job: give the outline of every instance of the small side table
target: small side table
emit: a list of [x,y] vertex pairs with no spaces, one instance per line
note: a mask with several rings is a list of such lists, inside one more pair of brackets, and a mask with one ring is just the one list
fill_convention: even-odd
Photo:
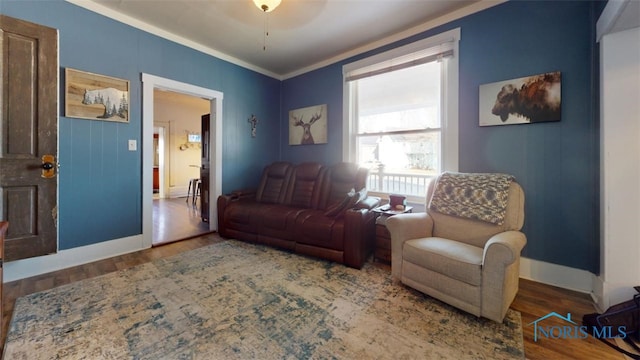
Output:
[[376,223],[374,260],[389,263],[391,262],[391,239],[390,234],[386,226],[386,220],[390,217],[398,214],[411,213],[414,207],[406,206],[404,210],[391,210],[388,204],[374,209],[373,212],[377,214]]

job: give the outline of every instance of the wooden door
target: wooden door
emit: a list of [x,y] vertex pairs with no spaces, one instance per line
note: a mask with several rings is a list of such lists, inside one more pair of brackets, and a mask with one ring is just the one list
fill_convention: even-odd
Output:
[[203,222],[209,222],[209,207],[210,201],[209,197],[210,189],[210,134],[210,114],[202,115],[201,122],[201,136],[202,152],[200,173],[201,187],[200,200],[201,198],[201,217]]
[[57,105],[58,77],[57,30],[6,16],[0,14],[0,44],[2,51],[0,62],[1,85],[0,90],[0,220],[8,221],[11,225],[5,236],[5,261],[38,256],[57,252],[57,209],[56,205],[57,179]]
[[[3,263],[4,259],[3,255],[4,241],[5,235],[8,228],[8,223],[6,222],[0,221],[0,314],[3,314],[3,308],[2,304],[4,299],[3,292]],[[2,330],[4,327],[4,322],[0,320],[0,339],[2,339]]]

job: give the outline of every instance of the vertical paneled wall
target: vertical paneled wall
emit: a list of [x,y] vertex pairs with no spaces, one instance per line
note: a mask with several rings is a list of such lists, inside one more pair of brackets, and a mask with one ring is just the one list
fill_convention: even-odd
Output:
[[[61,75],[65,66],[131,80],[130,124],[122,124],[60,117],[60,248],[64,249],[136,234],[141,232],[141,153],[127,151],[127,141],[132,138],[141,142],[141,100],[140,73],[144,72],[224,92],[223,139],[223,192],[254,185],[263,166],[273,160],[335,162],[342,161],[342,65],[364,55],[280,82],[138,30],[62,1],[3,1],[0,10],[5,14],[59,29]],[[381,51],[457,27],[461,28],[460,57],[460,171],[500,171],[514,174],[527,193],[525,231],[529,241],[522,255],[531,258],[595,272],[599,272],[598,186],[597,65],[597,54],[593,30],[598,13],[593,2],[510,1],[370,53]],[[562,121],[555,123],[485,127],[478,127],[478,87],[482,84],[542,73],[549,71],[562,71]],[[318,104],[328,104],[328,145],[288,146],[288,110]],[[248,120],[252,113],[260,119],[256,138],[251,138]]]
[[[600,6],[592,2],[510,1],[450,23],[390,46],[284,81],[283,86],[282,143],[282,158],[296,162],[308,159],[330,163],[342,161],[342,65],[371,54],[459,27],[461,31],[459,74],[459,170],[465,172],[502,172],[514,174],[526,192],[526,218],[524,230],[529,241],[522,255],[530,258],[598,273],[599,269],[598,191],[598,145],[596,69],[596,49],[594,27],[598,14],[595,8]],[[479,127],[479,85],[559,70],[562,74],[562,118],[560,122],[487,127]],[[327,103],[329,108],[329,144],[299,147],[287,145],[287,110],[322,103]]]
[[[289,80],[284,80],[282,98],[283,103],[281,123],[282,131],[281,144],[282,159],[296,164],[307,161],[313,161],[330,164],[341,161],[342,149],[342,120],[343,102],[342,91],[343,86],[342,79],[342,64],[335,64],[297,77]],[[290,125],[289,110],[327,103],[327,143],[311,145],[289,145],[289,133]]]
[[[223,192],[256,184],[256,176],[265,164],[277,160],[279,156],[278,139],[280,135],[278,119],[280,111],[280,81],[264,76],[110,19],[61,0],[45,1],[2,1],[0,9],[3,14],[59,29],[60,85],[61,93],[59,127],[59,159],[61,166],[59,177],[59,249],[66,249],[139,234],[142,230],[142,142],[153,139],[142,139],[141,73],[147,73],[223,92]],[[130,122],[126,124],[103,121],[94,121],[64,117],[63,99],[64,71],[66,67],[130,80]],[[253,112],[260,118],[257,138],[252,138],[247,120]],[[138,141],[138,151],[129,151],[127,144],[130,139]]]

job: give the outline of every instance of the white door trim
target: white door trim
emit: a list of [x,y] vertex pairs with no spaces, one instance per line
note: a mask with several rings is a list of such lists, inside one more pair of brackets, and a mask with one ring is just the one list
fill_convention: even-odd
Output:
[[152,187],[153,167],[153,148],[152,141],[144,141],[153,138],[154,100],[154,89],[168,90],[205,99],[211,102],[210,114],[211,124],[211,135],[210,158],[213,163],[210,169],[210,192],[209,227],[212,231],[217,230],[217,214],[216,199],[222,192],[222,107],[223,93],[221,92],[148,74],[142,72],[142,81],[143,85],[142,116],[143,129],[142,134],[142,147],[143,151],[142,164],[142,223],[143,227],[142,248],[149,248],[152,244],[152,207],[153,191]]

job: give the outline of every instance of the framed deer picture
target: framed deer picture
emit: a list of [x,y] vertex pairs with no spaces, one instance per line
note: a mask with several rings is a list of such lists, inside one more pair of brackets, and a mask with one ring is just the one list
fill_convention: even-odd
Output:
[[323,104],[292,110],[289,113],[289,145],[297,145],[320,144],[327,143],[327,105]]

